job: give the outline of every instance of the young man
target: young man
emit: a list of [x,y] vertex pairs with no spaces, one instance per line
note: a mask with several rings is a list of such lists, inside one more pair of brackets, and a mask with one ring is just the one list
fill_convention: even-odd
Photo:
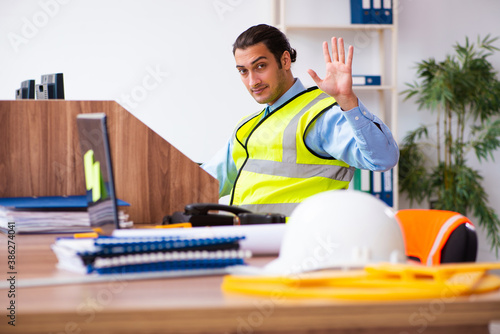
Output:
[[323,50],[326,66],[325,78],[321,80],[313,70],[308,71],[318,87],[306,89],[291,71],[291,65],[296,59],[296,52],[290,45],[285,35],[274,27],[262,24],[250,28],[239,36],[233,46],[236,67],[246,88],[257,102],[267,105],[265,109],[242,120],[237,126],[230,141],[213,159],[202,166],[208,172],[220,181],[220,197],[231,194],[230,204],[237,205],[258,213],[281,213],[289,216],[295,207],[307,197],[323,191],[347,188],[355,168],[381,171],[390,170],[399,160],[399,150],[388,127],[364,107],[352,90],[352,71],[353,47],[350,45],[346,59],[343,40],[332,37],[332,54],[330,55],[328,44],[324,41]]

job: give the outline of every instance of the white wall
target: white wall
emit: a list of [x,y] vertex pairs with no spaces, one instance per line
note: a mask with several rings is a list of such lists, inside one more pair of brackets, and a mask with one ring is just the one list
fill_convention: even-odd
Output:
[[270,20],[269,4],[266,0],[255,1],[219,0],[107,0],[0,0],[0,79],[0,99],[13,99],[15,90],[24,79],[35,79],[39,83],[41,74],[64,72],[66,100],[117,100],[154,130],[195,161],[205,161],[229,138],[234,124],[243,116],[259,108],[244,89],[236,72],[232,55],[232,44],[240,32],[252,25]]
[[[0,99],[13,99],[15,90],[24,79],[35,79],[39,83],[41,74],[64,72],[66,100],[117,100],[154,130],[195,161],[205,161],[226,141],[238,119],[259,108],[243,87],[234,68],[231,46],[238,34],[255,23],[272,23],[270,0],[106,0],[0,0]],[[400,0],[399,15],[398,87],[400,91],[405,89],[404,83],[414,81],[416,62],[431,57],[442,60],[456,42],[463,42],[466,35],[473,39],[487,34],[500,35],[500,0],[457,1],[453,0]],[[337,24],[349,23],[349,0],[288,0],[290,21],[297,23],[327,23],[330,19]],[[329,37],[323,33],[306,34],[291,32],[289,37],[299,56],[293,72],[309,85],[313,84],[305,72],[310,66],[322,73],[321,41]],[[345,32],[346,42],[355,46],[354,73],[377,74],[380,64],[376,58],[377,44],[371,40],[360,41],[354,34]],[[413,101],[403,102],[402,96],[399,100],[398,140],[418,124],[427,122],[427,112],[417,110]],[[490,201],[500,215],[500,181],[496,162],[477,164],[472,156],[473,166],[481,170]],[[364,101],[377,113],[379,104],[368,94],[361,94]],[[481,242],[481,254],[489,255],[487,242]],[[491,60],[496,69],[500,69],[500,57]],[[407,201],[401,197],[401,208],[409,207]],[[499,161],[500,155],[498,151],[494,157]]]

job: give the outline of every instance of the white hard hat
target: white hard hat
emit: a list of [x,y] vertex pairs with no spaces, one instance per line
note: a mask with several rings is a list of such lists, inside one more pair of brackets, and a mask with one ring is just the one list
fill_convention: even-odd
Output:
[[285,275],[320,269],[333,268],[357,268],[370,264],[383,262],[402,263],[406,262],[404,239],[393,209],[377,198],[367,193],[353,190],[334,190],[313,195],[300,204],[292,213],[286,228],[283,238],[278,259],[270,263],[265,267],[265,271],[271,274]]

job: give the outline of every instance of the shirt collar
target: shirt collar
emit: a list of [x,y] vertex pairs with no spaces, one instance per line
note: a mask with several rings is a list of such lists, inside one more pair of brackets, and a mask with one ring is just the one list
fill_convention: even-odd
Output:
[[304,85],[301,82],[299,78],[296,78],[294,83],[291,88],[280,97],[273,105],[269,106],[270,112],[274,112],[273,111],[281,106],[287,101],[296,95],[302,92],[306,89]]

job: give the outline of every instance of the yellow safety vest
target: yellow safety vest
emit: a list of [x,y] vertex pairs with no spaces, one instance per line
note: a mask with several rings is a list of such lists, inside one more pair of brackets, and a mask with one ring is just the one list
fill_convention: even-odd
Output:
[[315,86],[299,94],[262,119],[263,110],[242,120],[233,134],[233,157],[238,173],[233,188],[230,203],[258,213],[281,213],[289,216],[295,207],[305,199],[310,196],[323,191],[338,189],[346,189],[353,176],[355,168],[338,159],[320,157],[306,147],[305,141],[305,134],[308,128],[319,115],[337,102]]

